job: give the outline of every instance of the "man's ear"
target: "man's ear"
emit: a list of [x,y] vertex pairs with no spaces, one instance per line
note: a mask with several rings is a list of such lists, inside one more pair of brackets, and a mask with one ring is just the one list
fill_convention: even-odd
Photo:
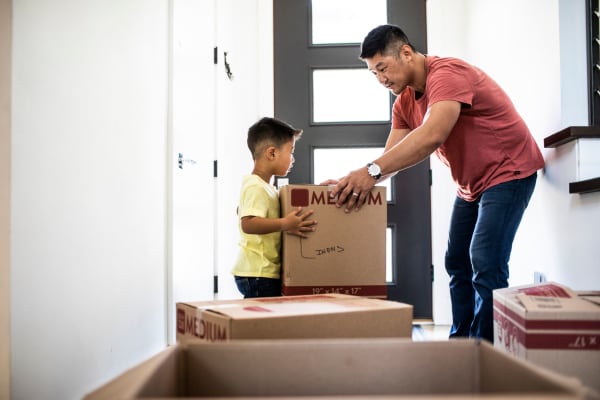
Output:
[[400,57],[412,57],[413,53],[412,49],[411,48],[408,44],[403,44],[400,49]]

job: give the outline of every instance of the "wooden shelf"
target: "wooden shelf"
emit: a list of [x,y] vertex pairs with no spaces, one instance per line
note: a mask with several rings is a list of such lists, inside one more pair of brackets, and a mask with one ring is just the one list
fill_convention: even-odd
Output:
[[[600,127],[578,126],[573,126],[562,130],[544,139],[544,148],[554,148],[565,144],[571,141],[582,138],[600,138]],[[579,181],[569,183],[569,193],[586,193],[600,191],[600,177]]]
[[600,177],[596,178],[581,181],[573,182],[569,183],[569,193],[587,193],[591,192],[600,191]]
[[567,143],[573,140],[581,138],[600,138],[600,127],[577,126],[573,126],[562,130],[544,139],[544,148],[553,148]]

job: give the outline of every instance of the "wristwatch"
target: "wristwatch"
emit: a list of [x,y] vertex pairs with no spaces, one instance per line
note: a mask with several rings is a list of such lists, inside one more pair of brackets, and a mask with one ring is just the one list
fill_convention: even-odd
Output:
[[376,180],[380,179],[382,175],[380,166],[376,164],[371,162],[371,163],[366,164],[369,175],[376,179]]

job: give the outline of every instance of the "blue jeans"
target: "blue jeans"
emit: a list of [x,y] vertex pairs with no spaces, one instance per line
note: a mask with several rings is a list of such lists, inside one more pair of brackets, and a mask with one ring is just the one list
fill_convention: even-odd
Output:
[[279,279],[252,277],[245,277],[235,276],[235,281],[239,291],[244,295],[244,298],[265,297],[270,297],[281,296],[281,280]]
[[509,269],[508,264],[516,232],[536,184],[537,172],[527,178],[514,180],[491,187],[484,191],[478,199],[470,203],[457,197],[455,201],[451,218],[447,251],[445,257],[445,267],[450,279],[450,291],[453,323],[450,332],[450,337],[477,337],[493,342],[493,305],[492,290],[508,287]]

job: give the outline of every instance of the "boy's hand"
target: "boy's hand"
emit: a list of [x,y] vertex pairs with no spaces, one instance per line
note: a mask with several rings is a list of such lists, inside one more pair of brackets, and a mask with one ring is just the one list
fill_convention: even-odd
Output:
[[306,232],[311,232],[315,231],[315,226],[318,222],[314,220],[307,220],[308,217],[313,214],[314,210],[308,210],[303,213],[302,207],[298,207],[297,209],[291,212],[286,216],[282,220],[282,231],[291,234],[304,238],[308,238]]

